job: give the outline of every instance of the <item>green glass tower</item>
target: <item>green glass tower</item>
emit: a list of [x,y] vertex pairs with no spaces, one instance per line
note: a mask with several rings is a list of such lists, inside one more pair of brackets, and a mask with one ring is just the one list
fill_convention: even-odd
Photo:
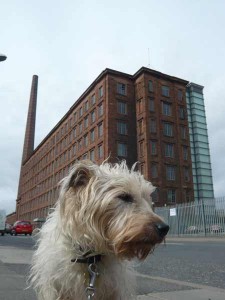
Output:
[[207,127],[205,111],[203,92],[204,87],[190,82],[187,86],[187,94],[186,94],[188,113],[189,129],[191,149],[192,161],[193,175],[194,191],[195,201],[205,200],[214,198],[213,184],[211,164],[209,147]]

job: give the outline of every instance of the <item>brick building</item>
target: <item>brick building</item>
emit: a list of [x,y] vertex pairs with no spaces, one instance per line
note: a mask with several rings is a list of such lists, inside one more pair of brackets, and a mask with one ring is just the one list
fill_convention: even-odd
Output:
[[6,216],[6,223],[13,225],[16,221],[17,220],[16,216],[16,212],[13,212],[11,213]]
[[129,166],[138,160],[140,171],[158,188],[153,196],[155,205],[160,206],[168,204],[194,200],[191,148],[190,147],[188,115],[186,100],[186,91],[187,81],[143,67],[132,75],[108,69],[103,71],[73,105],[66,114],[34,150],[35,121],[38,77],[34,75],[32,83],[21,168],[16,209],[17,219],[24,219],[31,220],[45,217],[57,198],[57,183],[67,174],[69,169],[77,159],[90,159],[99,163],[110,156],[110,161],[117,161],[125,158]]

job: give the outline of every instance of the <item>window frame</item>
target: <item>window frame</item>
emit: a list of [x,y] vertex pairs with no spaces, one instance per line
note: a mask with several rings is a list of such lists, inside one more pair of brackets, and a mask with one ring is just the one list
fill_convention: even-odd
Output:
[[[117,112],[122,115],[127,115],[128,113],[128,111],[127,102],[121,100],[117,100]],[[124,109],[125,108],[125,113],[123,112],[124,110],[120,109],[122,110],[119,109],[122,108]]]
[[148,80],[148,91],[150,92],[154,92],[154,88],[153,81],[152,80]]
[[165,116],[172,116],[172,104],[168,102],[162,101],[162,114]]
[[166,165],[166,177],[167,181],[176,181],[176,166],[172,165]]
[[[172,189],[168,189],[167,192],[167,202],[173,204],[171,203],[176,203],[176,189],[170,188]],[[171,192],[171,195],[169,195],[169,192]]]
[[[163,132],[164,136],[171,137],[175,136],[174,135],[173,130],[174,132],[173,123],[165,122],[163,122]],[[171,130],[168,129],[170,128]]]
[[126,84],[121,82],[117,82],[117,94],[125,96],[127,95],[127,85]]
[[128,123],[126,121],[122,120],[117,120],[117,133],[121,135],[128,135]]
[[162,96],[169,97],[170,97],[170,87],[165,85],[162,85],[161,88],[161,92]]
[[[126,157],[128,156],[127,145],[126,143],[119,141],[117,143],[117,155],[120,157]],[[124,149],[120,148],[120,146],[125,146]]]

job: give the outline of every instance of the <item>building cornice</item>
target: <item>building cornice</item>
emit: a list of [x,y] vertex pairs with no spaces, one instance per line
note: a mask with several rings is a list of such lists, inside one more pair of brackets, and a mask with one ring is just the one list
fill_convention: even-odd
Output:
[[133,76],[134,80],[135,79],[144,73],[146,73],[154,76],[155,77],[162,79],[168,80],[172,82],[176,82],[182,84],[186,86],[189,82],[189,81],[179,78],[165,74],[155,70],[144,67],[141,67]]

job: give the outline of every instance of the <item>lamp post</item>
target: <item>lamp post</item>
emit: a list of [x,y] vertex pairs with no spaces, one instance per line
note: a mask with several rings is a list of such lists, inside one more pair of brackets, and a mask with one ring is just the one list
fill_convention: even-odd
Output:
[[0,53],[0,62],[3,61],[5,61],[7,58],[7,56],[3,54]]

